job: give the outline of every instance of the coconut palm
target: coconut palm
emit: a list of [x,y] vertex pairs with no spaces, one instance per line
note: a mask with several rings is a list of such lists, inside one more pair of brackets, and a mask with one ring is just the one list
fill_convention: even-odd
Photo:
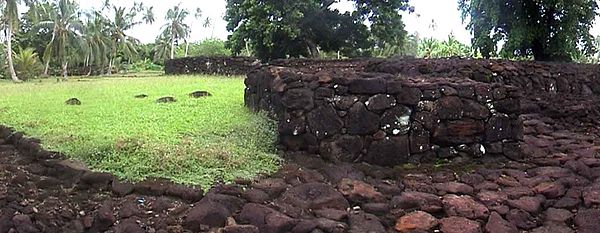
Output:
[[84,28],[83,38],[84,40],[84,51],[85,56],[84,65],[89,67],[88,75],[91,75],[93,65],[102,66],[108,63],[108,57],[111,51],[111,47],[112,41],[107,29],[107,21],[99,12],[95,12],[88,20]]
[[110,75],[112,71],[113,66],[118,54],[122,54],[126,60],[130,60],[137,55],[137,44],[139,44],[138,40],[126,34],[125,32],[142,23],[144,23],[136,18],[140,12],[144,12],[143,19],[145,23],[152,24],[154,21],[153,7],[147,8],[141,4],[134,4],[134,7],[130,8],[118,7],[113,5],[114,17],[108,22],[109,32],[112,42],[111,48],[112,48],[109,58],[109,68],[107,73]]
[[155,20],[153,8],[153,6],[151,7],[145,9],[144,8],[145,12],[143,16],[143,20],[148,24],[153,24]]
[[134,56],[137,52],[134,42],[135,41],[132,37],[128,36],[125,32],[131,29],[137,25],[142,23],[135,20],[136,13],[133,9],[129,9],[122,7],[113,6],[114,14],[114,18],[109,23],[109,33],[112,41],[111,48],[111,52],[109,58],[109,65],[107,74],[111,74],[116,57],[117,59],[118,52],[122,52],[125,57],[130,58]]
[[[205,28],[205,29],[210,27],[213,26],[213,23],[211,18],[209,17],[207,17],[203,23],[203,28]],[[214,33],[214,27],[212,27],[211,35],[210,38],[213,39]]]
[[18,82],[22,81],[18,78],[14,68],[13,59],[12,41],[13,31],[18,29],[19,20],[18,5],[21,2],[18,0],[0,0],[0,6],[2,9],[2,16],[1,14],[0,19],[2,22],[2,27],[6,34],[6,55],[8,63],[8,66],[11,78],[14,82]]
[[186,18],[189,13],[186,9],[181,8],[180,5],[178,5],[168,11],[165,18],[167,22],[162,28],[163,32],[160,36],[168,36],[170,39],[170,58],[172,59],[174,58],[175,44],[176,40],[183,39],[187,38],[190,31],[190,27],[184,23]]
[[[196,8],[194,15],[194,19],[197,20],[201,18],[202,16],[202,10],[200,8]],[[191,38],[185,38],[186,42],[185,55],[183,56],[187,57],[188,56],[189,46],[189,39]],[[193,21],[191,24],[191,28],[193,28]],[[192,34],[191,33],[187,35],[189,36],[188,37]]]
[[153,48],[152,49],[152,50],[154,54],[153,60],[154,58],[154,62],[162,64],[167,57],[168,57],[171,52],[171,50],[170,39],[168,35],[163,35],[158,38],[157,39]]
[[50,20],[40,22],[37,24],[43,27],[52,28],[52,39],[47,45],[43,56],[46,63],[44,73],[44,75],[47,75],[50,61],[53,57],[57,57],[62,67],[62,75],[64,79],[68,79],[68,72],[69,56],[78,54],[77,50],[81,48],[82,42],[81,34],[83,30],[83,23],[79,20],[78,5],[70,0],[60,0],[53,14],[50,15]]

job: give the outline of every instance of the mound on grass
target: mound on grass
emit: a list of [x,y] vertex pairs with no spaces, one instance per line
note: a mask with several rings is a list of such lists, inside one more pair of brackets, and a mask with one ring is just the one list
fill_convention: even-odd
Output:
[[[80,160],[94,169],[113,173],[122,178],[137,181],[149,177],[167,178],[179,183],[200,185],[206,187],[218,181],[226,182],[238,178],[250,178],[262,173],[274,172],[279,162],[274,152],[275,124],[264,115],[251,113],[243,105],[243,79],[205,76],[188,76],[127,79],[106,78],[83,82],[74,81],[59,83],[51,82],[15,84],[0,81],[0,124],[9,125],[34,137],[42,139],[45,148],[63,153],[72,158]],[[149,96],[172,96],[180,101],[167,105],[157,105],[152,98],[140,99],[130,98],[142,92]],[[212,98],[196,99],[186,96],[200,86],[214,94]],[[64,100],[75,95],[85,104],[75,109],[64,104]]]

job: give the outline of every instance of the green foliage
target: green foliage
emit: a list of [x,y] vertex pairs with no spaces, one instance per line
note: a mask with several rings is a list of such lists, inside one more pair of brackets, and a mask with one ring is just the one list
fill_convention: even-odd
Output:
[[188,10],[180,7],[180,4],[170,9],[169,9],[165,18],[167,22],[162,28],[162,32],[159,36],[159,40],[166,40],[170,43],[170,47],[169,51],[170,55],[169,58],[172,59],[174,58],[175,48],[175,43],[179,42],[179,41],[188,37],[191,31],[190,27],[184,23],[186,19],[189,14]]
[[463,19],[469,19],[468,29],[470,29],[474,36],[472,45],[485,57],[495,56],[497,42],[503,41],[504,45],[501,51],[500,55],[505,58],[534,56],[536,60],[571,60],[577,53],[590,54],[594,53],[593,38],[590,33],[594,20],[597,15],[598,5],[596,0],[546,0],[542,1],[520,0],[513,1],[501,0],[459,0],[459,4],[463,14]]
[[[573,57],[573,61],[580,63],[596,64],[600,63],[600,53],[598,50],[593,54],[586,54],[580,51],[577,52]],[[594,40],[594,47],[596,48],[600,48],[600,36],[597,36]]]
[[131,72],[136,72],[155,71],[163,71],[164,67],[161,65],[155,63],[148,59],[144,59],[146,60],[140,60],[135,62],[130,65],[128,71]]
[[34,48],[28,48],[24,49],[20,48],[13,54],[15,70],[19,78],[24,81],[38,77],[42,74],[43,67],[39,60],[38,54],[36,53]]
[[405,42],[401,45],[397,45],[389,44],[385,45],[385,47],[381,49],[376,49],[375,56],[378,57],[417,57],[419,54],[419,44],[421,41],[418,35],[411,35],[406,36]]
[[20,30],[15,35],[15,44],[25,48],[31,47],[35,49],[36,53],[43,54],[49,41],[52,39],[52,28],[38,27],[37,23],[48,19],[54,10],[52,4],[48,2],[32,2],[27,4],[29,8],[27,12],[23,13],[20,22]]
[[3,27],[9,28],[14,31],[18,30],[19,22],[19,15],[18,10],[19,4],[22,2],[19,0],[2,0],[4,1],[0,1],[0,11],[1,9],[2,13],[0,16],[0,20],[2,21]]
[[414,8],[408,5],[409,0],[354,0],[356,4],[358,14],[360,15],[362,19],[370,22],[371,34],[374,39],[376,48],[378,48],[384,51],[384,56],[389,56],[393,54],[399,54],[403,47],[407,34],[407,33],[404,29],[405,26],[402,20],[402,16],[397,12],[400,10],[413,12]]
[[48,15],[49,18],[37,23],[38,26],[52,31],[52,39],[47,44],[43,56],[44,61],[48,63],[51,59],[56,58],[63,68],[63,74],[66,78],[67,73],[66,71],[69,62],[74,62],[81,59],[79,51],[81,47],[81,34],[83,26],[78,14],[79,7],[75,2],[68,0],[60,0],[57,4],[53,4],[52,7],[53,11]]
[[[399,11],[408,9],[407,0],[382,1],[384,0],[371,1],[355,0],[357,11],[343,14],[329,7],[337,1],[331,0],[326,1],[316,0],[285,0],[279,1],[257,0],[228,0],[225,18],[228,22],[227,29],[232,33],[227,40],[227,47],[231,49],[234,54],[239,54],[246,50],[252,50],[257,57],[263,60],[291,57],[318,57],[321,52],[341,51],[342,55],[350,57],[370,55],[371,49],[374,45],[384,49],[386,45],[401,45],[404,41],[405,32]],[[371,27],[370,31],[367,22]]]
[[473,52],[470,46],[464,44],[460,42],[451,34],[446,41],[442,41],[432,38],[427,38],[423,40],[419,43],[419,57],[434,58],[457,57],[473,57]]
[[170,57],[172,47],[170,41],[170,39],[166,37],[159,37],[154,44],[154,46],[152,49],[153,57],[153,61],[156,63],[160,64],[164,64],[164,61]]
[[[214,57],[231,56],[231,51],[225,47],[225,41],[218,39],[208,39],[195,43],[191,43],[189,46],[188,56],[203,56]],[[177,57],[184,57],[185,52],[185,48],[181,47],[176,51]]]
[[107,28],[108,24],[106,18],[99,14],[93,14],[87,21],[84,27],[83,32],[83,46],[82,51],[85,55],[84,66],[94,66],[101,67],[106,65],[109,61],[109,57],[112,50],[113,42],[109,36]]
[[[229,182],[238,177],[251,179],[258,174],[274,172],[279,162],[273,143],[276,139],[276,125],[263,114],[255,115],[243,106],[243,78],[230,78],[202,76],[183,77],[166,77],[123,79],[112,79],[92,78],[85,82],[69,81],[56,86],[51,80],[14,86],[6,82],[0,82],[0,124],[9,125],[32,136],[42,139],[45,148],[61,152],[74,159],[79,159],[95,170],[110,172],[120,177],[138,181],[150,176],[168,178],[176,182],[188,184],[199,184],[206,188],[218,181]],[[188,93],[201,89],[211,92],[212,97],[200,99],[189,98]],[[157,104],[154,100],[167,95],[177,98],[178,102],[169,104]],[[67,106],[63,101],[76,96],[82,102],[82,106]],[[141,93],[151,96],[146,99],[137,99],[133,97]]]

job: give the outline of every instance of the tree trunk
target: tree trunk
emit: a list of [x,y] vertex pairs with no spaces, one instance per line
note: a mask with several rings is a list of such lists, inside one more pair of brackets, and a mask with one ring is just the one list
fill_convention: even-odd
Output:
[[113,59],[111,59],[113,58],[109,59],[109,64],[108,68],[107,75],[111,75],[112,73],[112,69]]
[[68,61],[65,61],[63,65],[63,78],[64,80],[68,80]]
[[249,41],[245,41],[246,55],[246,56],[250,57],[251,55],[250,49],[249,46]]
[[170,59],[174,59],[174,49],[175,45],[174,36],[173,34],[171,37],[171,48],[170,55]]
[[44,72],[43,76],[46,77],[48,76],[49,66],[49,62],[50,64],[49,58],[47,62],[46,60],[44,71]]
[[87,72],[86,76],[90,76],[92,71],[92,68],[90,64],[90,60],[91,54],[88,54],[86,57],[84,64],[85,64],[84,67],[88,67],[89,68],[88,70],[88,74]]
[[[49,67],[50,59],[51,61],[50,57],[48,57],[46,63],[45,61],[44,77],[47,77],[48,75]],[[55,24],[52,34],[52,38],[50,44],[53,43],[56,37],[57,26]],[[46,55],[45,52],[44,55]]]
[[312,58],[318,58],[320,54],[317,46],[313,41],[307,40],[306,41],[309,51],[311,59]]
[[12,45],[12,26],[9,22],[7,29],[7,57],[9,69],[12,81],[15,82],[20,82],[22,81],[18,78],[14,68],[13,60]]
[[188,57],[189,43],[189,41],[186,41],[185,56],[186,57]]

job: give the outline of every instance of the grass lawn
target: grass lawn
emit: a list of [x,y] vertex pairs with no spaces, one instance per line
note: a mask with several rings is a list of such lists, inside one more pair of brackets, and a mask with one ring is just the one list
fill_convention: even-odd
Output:
[[[208,76],[192,76],[174,77],[165,76],[145,78],[106,78],[84,79],[58,83],[53,79],[16,84],[0,81],[0,124],[9,125],[34,137],[42,139],[45,148],[63,153],[72,158],[80,160],[95,170],[110,172],[122,178],[136,181],[149,177],[167,178],[179,183],[199,185],[206,188],[217,181],[230,181],[238,177],[249,178],[276,170],[279,161],[274,153],[275,125],[263,115],[251,113],[243,105],[243,79]],[[209,91],[214,96],[198,99],[188,97],[189,93],[198,90]],[[163,96],[172,96],[177,99],[177,103],[159,104],[154,101]],[[65,104],[66,99],[75,97],[82,101],[82,106],[70,106]],[[133,98],[139,94],[147,94],[150,98],[142,99]]]

